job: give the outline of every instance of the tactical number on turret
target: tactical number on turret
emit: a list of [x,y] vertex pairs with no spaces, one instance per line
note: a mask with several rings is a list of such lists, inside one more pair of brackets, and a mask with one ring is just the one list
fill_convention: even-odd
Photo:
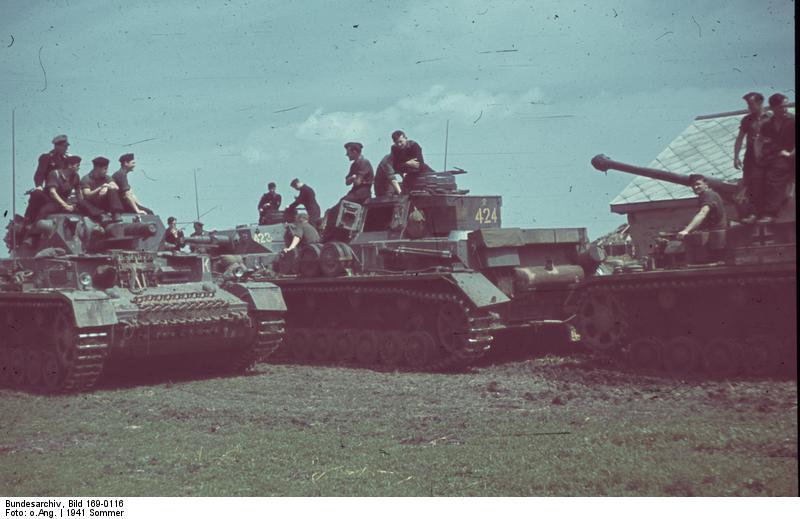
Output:
[[478,209],[475,215],[475,219],[480,225],[494,223],[498,221],[496,208],[483,207]]

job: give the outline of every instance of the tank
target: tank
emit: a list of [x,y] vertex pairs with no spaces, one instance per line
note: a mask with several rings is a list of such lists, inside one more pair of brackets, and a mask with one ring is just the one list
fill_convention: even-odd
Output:
[[283,336],[285,304],[277,286],[236,276],[229,280],[214,280],[210,258],[202,254],[188,254],[165,250],[164,225],[156,215],[122,215],[118,221],[98,224],[87,218],[72,214],[56,214],[36,223],[22,243],[16,240],[22,219],[18,216],[9,224],[6,241],[10,249],[10,258],[0,260],[0,384],[6,387],[45,392],[83,391],[92,389],[108,364],[134,359],[157,363],[171,359],[211,366],[217,371],[233,373],[245,370],[278,348]]
[[194,247],[204,247],[214,258],[214,271],[222,277],[242,271],[280,286],[287,303],[287,342],[282,354],[296,361],[424,370],[445,370],[469,364],[488,353],[497,334],[505,330],[558,326],[573,340],[577,338],[563,305],[575,288],[597,265],[599,252],[589,248],[585,228],[531,229],[501,228],[501,196],[476,196],[458,188],[455,179],[463,170],[427,173],[402,196],[375,197],[362,204],[340,202],[327,217],[323,243],[306,246],[297,253],[283,254],[285,225],[245,225],[198,239],[187,239]]
[[[775,222],[746,224],[733,220],[725,230],[693,232],[683,240],[676,240],[676,235],[664,231],[653,254],[626,265],[620,265],[611,275],[594,277],[583,281],[576,323],[584,343],[593,350],[621,356],[638,369],[671,373],[728,376],[743,374],[770,375],[796,371],[797,340],[796,317],[796,257],[794,197],[790,195]],[[616,170],[678,184],[690,185],[688,176],[616,162],[602,155],[592,158],[592,166],[601,171]],[[708,183],[726,202],[736,206],[738,185],[708,178]]]

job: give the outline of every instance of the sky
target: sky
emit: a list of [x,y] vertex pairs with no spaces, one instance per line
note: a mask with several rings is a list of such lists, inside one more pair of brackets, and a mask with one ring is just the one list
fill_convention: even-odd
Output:
[[12,213],[12,114],[15,110],[16,211],[22,213],[39,154],[50,151],[52,137],[65,132],[71,140],[70,153],[83,157],[82,175],[91,169],[90,159],[101,154],[112,159],[112,171],[120,154],[134,152],[138,167],[129,179],[139,199],[158,213],[188,222],[196,218],[194,179],[196,173],[200,214],[207,227],[220,229],[257,220],[256,205],[268,182],[276,181],[286,204],[295,196],[288,183],[297,176],[313,187],[323,208],[331,206],[348,190],[343,181],[349,166],[343,143],[358,140],[374,166],[389,151],[392,131],[402,129],[422,146],[427,163],[439,169],[454,166],[469,171],[457,181],[473,194],[503,195],[502,219],[504,227],[586,227],[594,238],[624,222],[624,217],[609,212],[609,201],[632,179],[623,173],[598,174],[588,163],[599,152],[625,162],[646,165],[698,115],[744,109],[741,96],[748,91],[783,92],[794,102],[794,3],[785,1],[486,1],[229,1],[0,0],[0,211]]

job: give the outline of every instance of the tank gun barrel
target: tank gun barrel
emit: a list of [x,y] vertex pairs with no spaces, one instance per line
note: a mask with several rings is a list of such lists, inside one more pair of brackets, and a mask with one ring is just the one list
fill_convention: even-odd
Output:
[[399,255],[418,256],[434,257],[436,258],[449,259],[453,257],[452,251],[446,250],[434,250],[408,247],[404,246],[400,246],[396,247],[384,247],[380,249],[380,252],[387,254]]
[[115,223],[107,226],[106,230],[109,235],[116,238],[129,237],[136,237],[147,238],[155,235],[158,231],[157,226],[153,223]]
[[204,236],[192,236],[184,238],[184,243],[190,245],[195,245],[209,247],[216,249],[217,251],[228,250],[232,250],[235,246],[237,241],[235,235],[231,236],[227,235],[208,235]]
[[[641,167],[613,160],[603,154],[599,154],[592,158],[591,163],[594,168],[600,171],[605,172],[610,169],[621,171],[635,175],[647,177],[657,180],[691,187],[691,181],[689,175],[683,175],[668,171],[653,168]],[[738,189],[737,185],[732,183],[721,181],[717,179],[706,177],[707,183],[711,188],[722,196],[730,198],[735,194]]]

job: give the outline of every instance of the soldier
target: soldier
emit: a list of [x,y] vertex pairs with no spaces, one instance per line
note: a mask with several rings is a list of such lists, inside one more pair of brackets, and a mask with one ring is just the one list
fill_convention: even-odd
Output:
[[[80,188],[80,178],[78,172],[82,158],[76,156],[68,156],[65,160],[65,168],[53,170],[48,174],[45,184],[45,189],[49,199],[37,212],[36,221],[56,213],[74,213],[83,214],[97,220],[102,216],[102,211],[84,200],[83,194]],[[73,204],[69,199],[74,191],[76,200]]]
[[127,153],[120,156],[119,160],[121,167],[112,176],[112,180],[118,187],[119,191],[119,195],[126,209],[130,209],[132,213],[143,214],[153,214],[153,212],[140,204],[137,198],[132,191],[128,179],[128,174],[134,170],[135,166],[135,158],[133,153]]
[[795,116],[787,111],[786,102],[787,98],[783,94],[778,93],[771,95],[768,101],[773,114],[761,129],[761,135],[763,139],[763,158],[765,172],[763,200],[763,216],[759,219],[759,223],[768,223],[773,221],[789,195],[794,180],[795,168]]
[[404,181],[410,186],[418,176],[432,170],[424,161],[421,146],[413,140],[408,139],[404,131],[400,130],[396,130],[391,136],[394,143],[391,148],[392,163],[395,170],[404,175]]
[[275,182],[270,182],[268,185],[268,193],[263,194],[258,204],[259,216],[259,224],[265,224],[271,221],[269,215],[275,215],[279,210],[282,200],[281,195],[276,193],[276,186]]
[[287,211],[291,212],[296,211],[297,207],[301,205],[307,210],[309,220],[314,226],[319,225],[321,211],[316,199],[314,190],[296,178],[291,181],[290,186],[299,192],[294,202],[288,206]]
[[378,164],[375,177],[375,197],[401,195],[402,190],[398,181],[398,176],[395,171],[392,162],[392,156],[388,153]]
[[345,179],[346,185],[352,185],[350,192],[341,199],[344,200],[361,204],[371,197],[372,184],[374,180],[374,172],[371,164],[362,154],[363,147],[361,143],[355,142],[349,142],[344,145],[348,159],[353,162]]
[[29,192],[29,201],[24,216],[24,223],[31,223],[35,218],[40,208],[50,200],[44,188],[49,173],[54,170],[64,169],[66,166],[65,160],[68,155],[67,152],[69,145],[68,139],[66,135],[58,135],[52,139],[53,148],[50,152],[40,155],[34,177],[34,189]]
[[[746,203],[745,216],[741,221],[745,223],[752,223],[756,218],[756,214],[761,212],[764,172],[761,165],[762,145],[760,134],[762,126],[769,120],[770,114],[764,108],[763,104],[764,98],[762,94],[755,92],[749,92],[742,97],[747,103],[749,113],[741,120],[740,127],[734,146],[734,168],[743,170],[742,182],[745,189],[747,198]],[[746,137],[746,149],[743,163],[739,158],[741,147]]]
[[677,233],[677,238],[682,240],[690,233],[696,230],[718,230],[727,228],[727,218],[724,204],[719,194],[709,187],[704,176],[697,174],[693,174],[689,177],[692,184],[692,189],[698,197],[700,209],[685,228]]
[[303,214],[297,214],[295,218],[295,224],[287,224],[287,231],[286,235],[287,247],[283,249],[283,253],[289,253],[299,247],[321,242],[320,241],[320,235],[314,226],[310,224],[307,216]]
[[198,220],[193,223],[193,232],[189,235],[192,237],[201,237],[209,234],[204,230],[204,224]]
[[177,228],[177,221],[174,216],[170,216],[167,220],[168,227],[165,232],[164,238],[164,242],[169,245],[175,250],[180,250],[184,244],[184,235],[183,231]]
[[111,213],[113,220],[118,220],[120,213],[124,211],[119,195],[119,190],[117,184],[107,175],[109,162],[109,159],[102,157],[97,157],[92,160],[93,166],[92,170],[80,180],[80,186],[84,199],[95,207]]

